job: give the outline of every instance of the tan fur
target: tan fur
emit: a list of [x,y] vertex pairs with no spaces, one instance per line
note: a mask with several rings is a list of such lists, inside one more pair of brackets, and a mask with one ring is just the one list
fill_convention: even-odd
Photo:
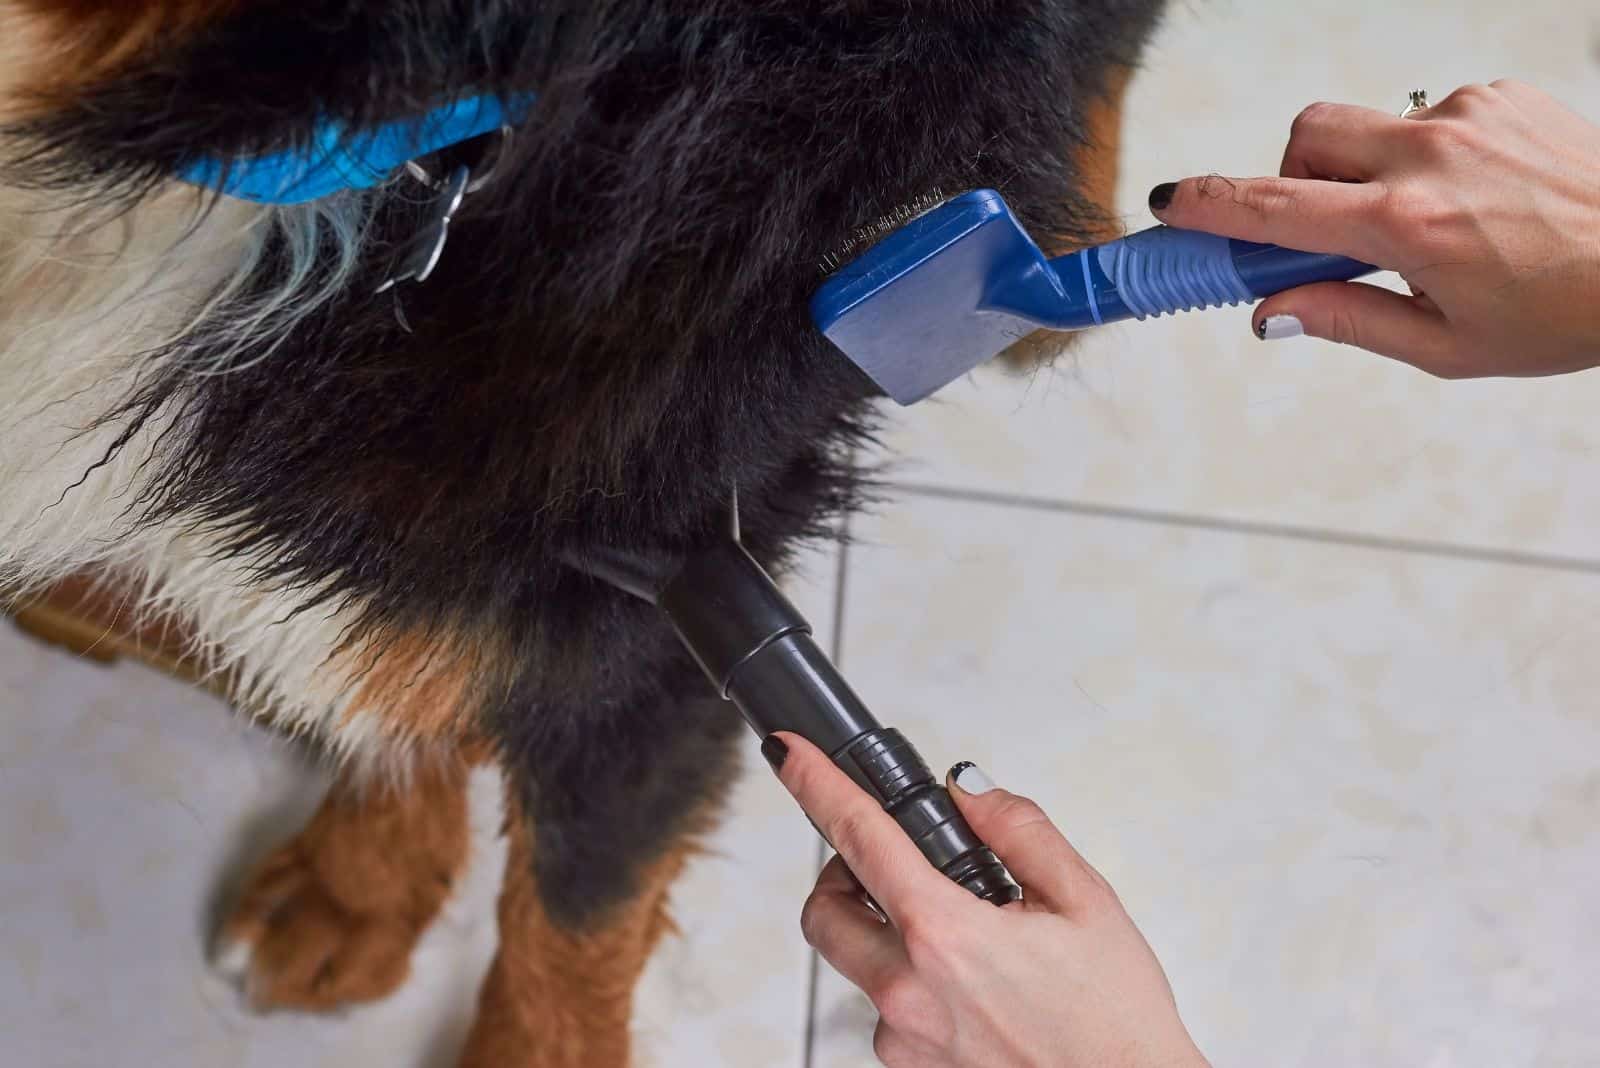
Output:
[[174,676],[199,683],[203,678],[203,669],[190,657],[190,645],[177,622],[169,617],[137,618],[127,607],[134,592],[106,579],[99,580],[78,573],[23,597],[12,611],[19,627],[37,638],[65,647],[79,655],[107,664],[126,656]]
[[[1108,209],[1114,204],[1121,160],[1122,116],[1127,87],[1133,72],[1128,68],[1115,68],[1102,96],[1093,101],[1087,111],[1087,139],[1077,154],[1082,195],[1089,203],[1107,207],[1108,214],[1094,240],[1098,242],[1111,240],[1122,235],[1122,229]],[[1013,370],[1028,371],[1051,361],[1071,342],[1071,336],[1052,331],[1038,331],[1020,339],[1001,354],[1000,359]],[[1046,247],[1042,250],[1049,256],[1063,255],[1072,251],[1073,247]]]
[[45,78],[41,72],[50,64],[49,29],[44,18],[17,0],[0,0],[0,124],[26,117],[37,102],[27,100],[27,91]]
[[[1090,203],[1110,208],[1116,201],[1116,189],[1120,171],[1123,124],[1123,109],[1127,88],[1133,72],[1130,68],[1115,68],[1104,94],[1093,102],[1087,113],[1088,143],[1078,158],[1082,194]],[[1120,229],[1109,221],[1099,240],[1107,240],[1120,236]]]
[[25,66],[19,114],[57,107],[132,60],[158,49],[171,49],[238,5],[238,0],[10,0],[0,6],[0,34],[13,33],[20,37],[17,47],[4,55]]
[[408,745],[447,742],[462,738],[470,728],[468,719],[473,683],[487,676],[482,653],[457,652],[458,644],[482,650],[482,643],[452,642],[443,636],[431,639],[420,635],[403,635],[380,644],[378,652],[355,656],[356,662],[338,669],[361,679],[345,712],[346,718],[364,714],[380,718],[387,736]]
[[510,851],[498,909],[501,945],[480,995],[478,1016],[458,1068],[627,1068],[630,1056],[630,1021],[634,987],[659,938],[673,928],[666,909],[668,889],[695,850],[688,834],[642,873],[638,893],[579,933],[564,930],[551,923],[540,900],[532,862],[533,832],[514,810],[509,821]]
[[[475,693],[491,675],[490,642],[405,634],[372,638],[336,655],[320,671],[324,677],[353,680],[346,685],[352,691],[340,710],[337,730],[360,732],[375,739],[376,750],[347,769],[364,781],[375,776],[401,782],[416,761],[458,754],[471,736],[470,716]],[[171,605],[147,600],[141,585],[111,571],[78,572],[22,595],[8,608],[21,630],[104,664],[125,656],[206,688],[231,701],[240,701],[234,672],[212,668],[190,628]]]
[[405,784],[357,784],[347,779],[336,784],[311,822],[296,838],[273,853],[254,871],[219,934],[219,955],[249,951],[245,990],[257,1009],[325,1010],[385,996],[400,986],[409,973],[411,950],[449,896],[468,859],[467,761],[459,759],[417,768]]

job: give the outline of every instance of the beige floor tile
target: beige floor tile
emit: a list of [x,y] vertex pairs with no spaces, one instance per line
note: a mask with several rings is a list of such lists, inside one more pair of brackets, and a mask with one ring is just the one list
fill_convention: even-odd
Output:
[[[915,481],[1571,555],[1594,554],[1600,522],[1600,374],[1548,381],[1438,382],[1406,367],[1309,339],[1258,343],[1243,308],[1115,326],[1083,338],[1077,353],[1028,381],[985,369],[895,419],[889,445],[902,460],[901,477]],[[1562,0],[1404,4],[1329,0],[1235,0],[1227,3],[1176,4],[1132,89],[1126,113],[1126,157],[1119,203],[1130,229],[1151,225],[1144,201],[1151,185],[1193,173],[1275,173],[1291,119],[1304,104],[1328,98],[1398,111],[1410,88],[1430,88],[1436,99],[1461,83],[1514,75],[1540,85],[1600,121],[1600,5]]]
[[[1036,797],[1114,884],[1165,963],[1190,1027],[1218,1065],[1537,1066],[1600,1064],[1600,905],[1592,890],[1600,876],[1600,666],[1591,652],[1600,638],[1600,577],[925,499],[900,502],[863,528],[850,557],[844,659],[857,686],[885,722],[903,727],[935,767],[974,758],[1001,784]],[[829,971],[818,1012],[820,1068],[869,1065],[872,1010]]]
[[[475,865],[465,888],[419,949],[413,981],[387,1002],[332,1018],[249,1015],[202,961],[210,902],[225,874],[296,830],[324,791],[326,778],[208,697],[136,666],[99,667],[33,643],[0,620],[0,971],[0,1062],[62,1068],[155,1064],[200,1068],[305,1065],[441,1068],[452,1063],[494,943],[493,903],[505,852],[497,837],[500,790],[487,776],[475,784]],[[816,836],[757,756],[750,738],[746,774],[734,789],[727,821],[675,890],[674,911],[683,933],[666,941],[641,982],[635,1020],[640,1068],[800,1066],[810,962],[796,919],[815,870]],[[808,556],[789,588],[825,644],[831,637],[833,560],[824,552]]]
[[[244,1012],[232,989],[209,971],[203,958],[214,896],[228,874],[295,830],[315,806],[327,782],[321,774],[202,694],[137,666],[98,667],[35,644],[0,624],[0,881],[0,1034],[5,1034],[6,1061],[64,1068],[142,1064],[259,1066],[361,1064],[428,1065],[457,1042],[493,943],[494,850],[477,865],[466,890],[419,950],[416,979],[387,1003],[335,1019],[304,1016],[255,1017]],[[492,826],[484,826],[478,844],[492,840]]]

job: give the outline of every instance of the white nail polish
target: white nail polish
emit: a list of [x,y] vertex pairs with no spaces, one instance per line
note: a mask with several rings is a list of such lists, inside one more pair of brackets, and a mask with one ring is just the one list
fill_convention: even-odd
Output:
[[975,764],[966,763],[956,771],[954,778],[955,783],[964,791],[971,794],[981,794],[996,788],[996,785],[985,772]]
[[1272,340],[1304,335],[1303,323],[1295,316],[1284,314],[1269,316],[1260,322],[1257,332],[1261,340]]

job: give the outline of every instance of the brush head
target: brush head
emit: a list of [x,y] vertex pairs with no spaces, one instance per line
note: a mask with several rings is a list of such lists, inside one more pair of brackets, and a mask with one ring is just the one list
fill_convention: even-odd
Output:
[[811,315],[821,331],[894,400],[905,406],[923,398],[996,355],[1038,327],[1038,322],[997,307],[996,293],[1013,289],[1018,279],[1049,287],[1054,276],[1046,259],[996,191],[981,189],[957,197],[907,223],[837,270],[811,300]]

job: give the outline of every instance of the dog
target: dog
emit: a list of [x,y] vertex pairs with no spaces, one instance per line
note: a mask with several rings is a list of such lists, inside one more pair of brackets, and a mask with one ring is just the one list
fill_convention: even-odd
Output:
[[[88,573],[135,619],[180,625],[193,660],[245,710],[334,753],[343,776],[309,826],[254,871],[218,934],[219,951],[260,1009],[327,1009],[384,996],[405,980],[411,948],[466,864],[466,770],[492,762],[508,782],[509,861],[498,908],[501,933],[463,1065],[620,1066],[628,1061],[631,988],[667,922],[666,891],[716,813],[744,728],[650,609],[560,563],[595,548],[680,552],[708,543],[736,486],[747,548],[772,570],[862,499],[852,451],[874,431],[875,389],[810,324],[805,306],[831,256],[874,220],[938,192],[995,186],[1052,254],[1108,237],[1120,96],[1162,0],[681,0],[0,0],[0,583],[18,596]],[[477,170],[486,180],[460,201],[433,274],[389,285],[438,213],[433,183],[402,169],[375,187],[337,189],[304,203],[260,203],[189,182],[195,163],[309,152],[320,129],[359,131],[413,119],[465,95],[507,101],[509,128],[418,159],[421,176]]]

